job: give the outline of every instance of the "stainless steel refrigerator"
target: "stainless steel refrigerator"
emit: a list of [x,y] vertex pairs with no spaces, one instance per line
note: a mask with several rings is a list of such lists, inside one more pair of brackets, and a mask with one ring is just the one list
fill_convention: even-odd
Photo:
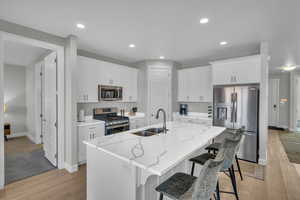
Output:
[[240,149],[237,156],[241,159],[253,162],[258,162],[259,136],[259,85],[242,85],[240,86],[214,86],[214,103],[213,122],[214,126],[220,126],[234,129],[245,128],[245,137],[241,144]]

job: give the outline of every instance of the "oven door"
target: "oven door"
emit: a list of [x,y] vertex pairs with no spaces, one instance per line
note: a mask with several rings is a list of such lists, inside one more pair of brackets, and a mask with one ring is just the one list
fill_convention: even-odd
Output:
[[122,100],[123,93],[122,88],[122,87],[115,86],[111,86],[99,85],[98,88],[98,97],[99,101],[115,101]]
[[108,126],[106,127],[106,131],[105,135],[110,135],[122,132],[129,130],[129,124],[121,124],[123,125],[118,125]]

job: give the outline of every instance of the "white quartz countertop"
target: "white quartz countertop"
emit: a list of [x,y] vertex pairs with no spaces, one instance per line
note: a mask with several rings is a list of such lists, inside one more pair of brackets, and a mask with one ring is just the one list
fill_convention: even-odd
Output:
[[174,113],[174,114],[181,117],[192,118],[208,118],[209,114],[207,113],[193,112],[188,112],[188,114],[186,115],[180,115],[179,112],[178,112]]
[[168,122],[166,127],[170,130],[165,134],[161,134],[147,137],[143,137],[132,134],[131,133],[146,129],[150,127],[161,127],[161,124],[128,131],[121,133],[103,137],[97,138],[91,141],[84,141],[85,144],[118,158],[130,163],[138,167],[146,170],[153,174],[160,176],[164,174],[171,169],[208,143],[209,141],[223,132],[226,128],[221,127],[204,126],[204,125],[179,122]]
[[104,124],[105,122],[100,120],[96,120],[92,119],[93,120],[87,120],[83,122],[77,122],[77,126],[88,126],[93,125]]

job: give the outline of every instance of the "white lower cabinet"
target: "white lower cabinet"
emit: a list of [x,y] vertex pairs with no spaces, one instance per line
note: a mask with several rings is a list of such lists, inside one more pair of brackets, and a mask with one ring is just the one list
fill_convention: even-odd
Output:
[[86,145],[82,142],[85,141],[92,140],[98,137],[101,137],[105,135],[105,128],[104,123],[99,123],[101,124],[89,125],[83,126],[79,126],[77,127],[78,141],[78,163],[81,164],[85,163],[86,161]]
[[145,118],[138,118],[134,119],[130,119],[130,130],[133,129],[135,129],[140,128],[145,126]]

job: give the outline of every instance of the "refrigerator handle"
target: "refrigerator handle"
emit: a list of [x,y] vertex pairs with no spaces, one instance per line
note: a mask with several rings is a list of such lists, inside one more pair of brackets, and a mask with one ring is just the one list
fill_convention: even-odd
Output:
[[233,124],[234,120],[234,101],[233,97],[234,93],[231,93],[231,115],[230,122],[232,122]]
[[234,103],[235,101],[234,106],[234,110],[235,114],[234,112],[235,117],[233,118],[235,118],[235,122],[237,122],[237,99],[238,97],[236,92],[235,94],[235,99]]

